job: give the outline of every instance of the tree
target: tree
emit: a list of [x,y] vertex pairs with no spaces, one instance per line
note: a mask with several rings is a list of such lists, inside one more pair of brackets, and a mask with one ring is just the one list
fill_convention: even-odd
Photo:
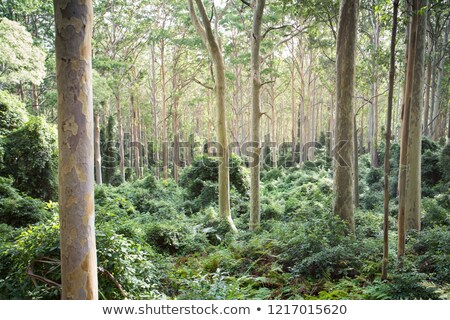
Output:
[[43,50],[33,44],[33,40],[31,34],[22,26],[18,23],[4,18],[0,22],[0,52],[0,90],[3,84],[18,84],[22,82],[30,82],[34,84],[40,84],[45,76],[45,54]]
[[395,50],[397,33],[399,0],[393,0],[393,17],[391,38],[389,84],[388,103],[386,121],[385,153],[384,164],[384,212],[383,235],[383,250],[382,273],[381,278],[385,281],[387,278],[387,270],[389,255],[388,237],[389,217],[389,180],[390,166],[389,162],[390,154],[391,130],[393,100],[395,76]]
[[[420,213],[420,150],[421,120],[422,112],[415,116],[413,113],[421,110],[421,103],[423,104],[422,92],[423,84],[423,70],[418,69],[424,67],[424,56],[425,26],[426,20],[424,20],[420,8],[427,5],[427,0],[414,0],[412,4],[412,9],[413,15],[409,27],[408,52],[408,58],[406,71],[401,140],[400,152],[399,175],[399,202],[398,225],[398,256],[401,260],[405,253],[405,247],[407,224],[411,227],[415,218],[418,224],[420,219],[412,216]],[[412,172],[408,165],[412,165],[418,172]],[[412,146],[412,144],[419,144],[419,146]],[[409,147],[414,149],[408,152]],[[410,132],[411,124],[413,133]],[[414,90],[420,91],[414,94]],[[412,197],[410,200],[408,196]]]
[[260,223],[260,150],[261,152],[260,133],[261,107],[260,103],[261,78],[260,69],[261,61],[260,57],[261,35],[261,27],[265,4],[265,0],[256,0],[252,2],[253,10],[253,18],[251,40],[251,63],[252,85],[252,109],[251,140],[253,148],[253,163],[251,164],[250,207],[250,222],[249,227],[251,231],[259,227]]
[[[220,40],[217,28],[215,36],[211,24],[202,0],[188,0],[190,17],[195,28],[198,34],[207,48],[210,56],[214,64],[215,78],[215,90],[217,114],[218,154],[220,159],[219,170],[219,213],[222,218],[229,223],[230,227],[233,232],[238,232],[231,217],[230,204],[229,162],[229,152],[228,147],[225,98],[226,83],[225,78],[225,68]],[[195,1],[197,7],[200,15],[200,21],[197,15],[193,1]]]
[[59,151],[59,208],[60,218],[62,299],[98,299],[96,249],[94,219],[94,211],[93,128],[93,114],[91,60],[91,47],[93,8],[91,1],[54,1],[56,32],[56,62],[58,93],[58,129]]
[[353,146],[353,107],[355,64],[355,54],[357,30],[357,25],[358,9],[359,5],[358,0],[341,0],[338,30],[337,40],[336,79],[336,87],[337,99],[336,116],[335,141],[336,149],[334,169],[334,200],[333,209],[334,213],[347,223],[347,233],[354,233],[353,182],[353,155],[354,151]]
[[407,153],[406,199],[405,210],[405,215],[406,231],[411,229],[420,230],[421,196],[421,151],[422,129],[422,119],[424,99],[423,95],[425,62],[424,61],[425,53],[427,14],[427,10],[428,0],[420,0],[416,10],[420,10],[417,14],[419,18],[415,43],[415,56],[414,60],[412,89],[410,105],[410,118],[403,121],[409,121],[409,129]]

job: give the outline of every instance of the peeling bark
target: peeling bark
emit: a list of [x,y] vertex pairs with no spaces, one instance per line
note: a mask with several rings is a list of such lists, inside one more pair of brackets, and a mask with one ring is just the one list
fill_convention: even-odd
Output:
[[96,246],[94,224],[94,142],[91,49],[92,25],[93,12],[92,1],[54,0],[54,6],[56,29],[56,58],[58,97],[58,130],[59,152],[59,203],[61,238],[61,259],[62,299],[98,299]]

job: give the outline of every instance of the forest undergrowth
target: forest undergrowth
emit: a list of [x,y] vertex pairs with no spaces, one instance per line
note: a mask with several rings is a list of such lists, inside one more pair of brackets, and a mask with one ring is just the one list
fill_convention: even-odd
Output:
[[[256,231],[248,231],[249,211],[249,171],[239,157],[233,155],[230,162],[232,216],[239,231],[236,235],[228,231],[228,225],[220,221],[217,208],[217,160],[211,157],[197,157],[190,166],[183,169],[179,185],[172,180],[157,180],[150,172],[142,179],[116,186],[102,185],[95,189],[99,293],[101,299],[450,299],[450,146],[441,146],[428,140],[423,140],[422,171],[423,180],[422,231],[408,233],[406,255],[401,268],[397,260],[397,185],[399,146],[395,143],[391,149],[390,221],[389,228],[389,277],[387,281],[380,281],[383,240],[383,172],[381,168],[372,168],[367,154],[360,156],[360,205],[355,214],[356,230],[355,236],[345,236],[343,223],[332,214],[332,169],[324,149],[317,150],[315,160],[290,168],[264,168],[262,172],[261,227]],[[16,188],[12,178],[1,177],[0,182],[0,299],[60,299],[59,242],[58,203],[33,198]]]

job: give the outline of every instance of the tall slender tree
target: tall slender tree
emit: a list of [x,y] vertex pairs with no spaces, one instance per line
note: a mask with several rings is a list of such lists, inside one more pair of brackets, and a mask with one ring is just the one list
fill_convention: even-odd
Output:
[[398,19],[398,14],[399,0],[393,0],[393,17],[391,38],[390,51],[390,59],[389,82],[388,103],[386,121],[385,153],[384,164],[384,212],[383,235],[383,250],[382,273],[381,278],[386,281],[388,272],[387,271],[389,255],[388,237],[389,215],[389,180],[390,166],[389,162],[390,154],[391,130],[392,116],[395,73],[395,53]]
[[354,215],[353,198],[354,194],[353,185],[353,155],[354,151],[353,145],[353,104],[354,88],[355,66],[355,54],[357,31],[357,24],[359,0],[341,0],[337,40],[336,81],[337,104],[336,109],[336,118],[335,139],[336,150],[334,168],[334,200],[333,209],[334,213],[347,223],[347,233],[354,233]]
[[420,230],[421,192],[421,149],[422,127],[422,119],[424,99],[423,95],[425,62],[424,60],[425,54],[427,11],[428,0],[419,0],[417,8],[418,23],[415,44],[415,56],[413,70],[413,79],[410,106],[411,110],[409,120],[404,118],[404,121],[409,121],[409,129],[407,153],[406,199],[405,210],[405,222],[406,231],[411,229]]
[[[230,227],[233,232],[238,232],[231,217],[230,202],[229,160],[229,155],[227,133],[226,111],[225,100],[226,83],[225,74],[225,65],[223,60],[221,43],[217,28],[215,35],[212,29],[211,21],[207,13],[202,0],[188,0],[189,11],[192,22],[198,34],[207,48],[214,65],[215,77],[215,90],[217,114],[218,152],[219,162],[219,213],[222,218],[229,223]],[[194,1],[199,12],[200,20],[197,15],[193,1]],[[216,23],[218,18],[216,14]]]
[[97,278],[97,267],[94,216],[94,141],[91,48],[93,8],[91,0],[80,1],[70,0],[54,0],[54,6],[56,30],[56,59],[58,94],[58,129],[59,151],[59,208],[60,216],[62,299],[98,299]]
[[265,0],[255,0],[252,2],[253,12],[253,16],[251,40],[251,63],[252,85],[252,114],[251,135],[253,150],[253,163],[251,164],[250,207],[250,222],[249,229],[253,230],[259,227],[260,223],[260,153],[261,149],[260,136],[261,106],[261,76],[260,71],[261,61],[260,57],[261,35],[261,28],[265,4]]
[[406,221],[405,217],[407,194],[407,178],[408,150],[409,142],[411,105],[412,101],[414,76],[414,68],[416,57],[416,45],[419,26],[419,0],[414,0],[411,7],[413,12],[413,16],[409,25],[408,40],[407,64],[405,82],[403,109],[402,116],[400,153],[399,168],[399,202],[398,225],[398,257],[401,260],[405,253],[406,231]]

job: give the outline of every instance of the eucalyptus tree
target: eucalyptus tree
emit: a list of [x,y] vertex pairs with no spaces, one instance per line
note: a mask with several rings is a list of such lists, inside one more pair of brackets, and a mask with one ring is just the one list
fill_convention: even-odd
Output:
[[189,12],[192,22],[198,34],[207,48],[214,65],[215,77],[215,91],[217,114],[218,153],[220,161],[219,168],[219,213],[222,218],[227,221],[232,231],[237,233],[237,229],[235,226],[231,216],[230,203],[229,162],[229,156],[227,132],[225,94],[226,90],[225,67],[222,51],[221,40],[218,29],[219,17],[216,10],[214,16],[215,30],[213,30],[212,23],[206,11],[206,9],[202,0],[188,0]]
[[336,147],[334,170],[334,200],[333,209],[334,213],[347,223],[347,233],[354,233],[354,214],[353,199],[354,195],[353,184],[353,154],[355,151],[353,147],[353,107],[355,64],[357,29],[357,25],[359,6],[358,0],[341,0],[337,37],[336,84],[337,101],[336,112],[336,127],[335,131]]
[[92,1],[81,2],[73,0],[71,1],[54,1],[55,10],[56,42],[55,40],[58,92],[58,129],[59,151],[59,208],[60,220],[62,299],[98,299],[96,245],[94,219],[93,118],[91,40],[92,36],[93,10]]
[[420,229],[420,204],[421,194],[420,183],[421,123],[423,98],[422,94],[423,82],[426,20],[426,16],[421,9],[427,6],[429,0],[414,0],[411,5],[412,17],[409,27],[408,38],[408,58],[405,81],[404,106],[402,124],[399,171],[399,202],[398,225],[398,254],[399,258],[403,257],[405,253],[406,229]]

